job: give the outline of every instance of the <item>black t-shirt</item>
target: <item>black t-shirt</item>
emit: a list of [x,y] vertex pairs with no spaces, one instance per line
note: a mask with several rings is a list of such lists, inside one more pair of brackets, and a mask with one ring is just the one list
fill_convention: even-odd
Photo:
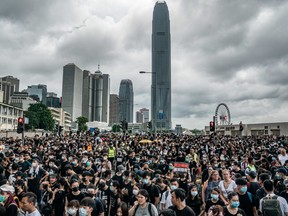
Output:
[[257,182],[249,182],[248,185],[248,191],[255,196],[256,195],[256,191],[260,188],[260,184]]
[[55,216],[62,216],[64,211],[65,211],[65,204],[66,192],[62,190],[60,190],[55,194],[55,198],[53,202],[53,207],[55,210]]
[[100,216],[98,215],[104,212],[104,201],[103,201],[98,198],[96,198],[95,201],[95,206],[93,210],[91,215],[94,216]]
[[104,202],[104,207],[105,215],[108,215],[108,209],[110,202],[110,196],[111,190],[110,192],[109,186],[107,190],[99,190],[97,196],[98,197]]
[[80,194],[79,195],[75,195],[71,193],[70,192],[67,196],[68,203],[69,202],[72,200],[74,200],[74,199],[79,201],[79,203],[80,203],[82,199],[86,197],[84,193],[80,192]]
[[288,203],[288,193],[285,191],[287,190],[283,191],[280,193],[281,198],[282,197],[285,198]]
[[158,187],[155,185],[151,184],[148,186],[149,185],[144,185],[143,189],[147,190],[148,194],[149,192],[150,203],[155,204],[155,198],[160,196],[160,191]]
[[199,196],[197,196],[193,199],[192,200],[192,196],[189,200],[188,197],[185,201],[187,206],[188,206],[194,211],[196,215],[199,215],[201,211],[202,200],[201,199]]
[[226,206],[224,208],[223,214],[224,212],[224,216],[234,216],[239,214],[243,216],[246,216],[245,212],[241,209],[239,207],[237,213],[235,214],[231,214],[228,210]]
[[205,212],[208,212],[211,206],[216,205],[225,206],[225,203],[220,199],[216,200],[218,201],[216,202],[215,203],[210,200],[212,199],[209,199],[206,203]]
[[170,206],[169,209],[171,209],[175,211],[176,212],[176,216],[196,216],[195,212],[189,207],[187,206],[183,209],[182,210],[178,210],[177,207],[173,206]]
[[252,202],[250,199],[248,195],[248,192],[243,195],[241,195],[238,193],[240,204],[239,208],[243,209],[245,211],[246,215],[253,215],[253,207],[256,207],[257,203],[256,202],[255,196],[251,194],[252,198]]
[[72,168],[75,173],[80,175],[81,173],[82,175],[82,167],[78,165],[75,167],[74,165]]

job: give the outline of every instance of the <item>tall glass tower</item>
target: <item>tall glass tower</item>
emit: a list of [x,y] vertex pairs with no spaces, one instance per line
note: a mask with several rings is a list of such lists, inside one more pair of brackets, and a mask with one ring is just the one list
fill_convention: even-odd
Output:
[[151,115],[152,125],[153,129],[171,129],[171,51],[170,30],[170,26],[169,13],[167,5],[165,1],[157,1],[155,5],[153,13],[152,30],[152,74],[151,97]]
[[133,122],[133,109],[134,97],[132,81],[128,79],[124,79],[126,80],[121,80],[119,91],[119,120],[121,121],[126,120],[126,122]]

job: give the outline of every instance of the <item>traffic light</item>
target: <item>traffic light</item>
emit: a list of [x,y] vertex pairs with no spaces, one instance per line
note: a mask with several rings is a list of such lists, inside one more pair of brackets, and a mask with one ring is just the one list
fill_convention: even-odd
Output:
[[125,122],[125,130],[128,130],[128,122]]
[[18,120],[17,129],[17,133],[23,133],[24,127],[24,119],[21,117],[19,117]]
[[152,122],[150,120],[148,123],[148,127],[151,131],[152,127]]
[[212,121],[210,121],[210,131],[213,132],[215,131],[215,123]]

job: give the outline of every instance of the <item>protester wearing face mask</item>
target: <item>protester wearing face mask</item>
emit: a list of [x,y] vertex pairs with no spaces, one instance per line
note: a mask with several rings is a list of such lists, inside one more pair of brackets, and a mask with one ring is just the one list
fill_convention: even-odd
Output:
[[123,173],[122,178],[123,180],[122,189],[121,191],[123,195],[123,201],[127,203],[128,204],[130,199],[132,195],[133,188],[131,180],[130,173],[128,170],[125,170]]
[[115,215],[117,211],[117,205],[123,201],[123,196],[121,192],[120,185],[118,181],[112,181],[111,185],[110,186],[110,192],[111,190],[110,197],[110,204],[111,202],[110,211],[110,215]]
[[49,175],[49,173],[41,167],[40,168],[39,161],[36,159],[35,158],[32,162],[32,166],[29,171],[28,178],[27,176],[28,182],[28,191],[33,192],[35,195],[36,193],[38,203],[40,203],[41,199],[41,195],[40,186],[41,182],[43,182]]
[[85,196],[85,194],[80,191],[79,187],[79,183],[76,179],[72,179],[71,183],[70,181],[71,189],[71,193],[70,191],[67,195],[67,201],[69,201],[65,203],[67,203],[72,200],[78,200],[80,202]]
[[224,216],[235,216],[233,215],[242,216],[246,216],[245,212],[241,209],[239,207],[240,205],[239,198],[236,192],[232,192],[228,194],[228,202],[229,202],[228,206],[224,207]]
[[99,189],[97,194],[95,195],[99,198],[105,203],[103,203],[104,205],[104,210],[105,216],[108,216],[108,213],[110,201],[110,194],[113,192],[111,192],[109,187],[102,178],[101,180],[100,178],[100,181],[98,185],[98,189]]
[[84,193],[86,193],[88,187],[92,186],[93,188],[93,184],[90,181],[89,176],[92,174],[88,171],[84,171],[82,175],[82,181],[80,185],[79,186],[80,191]]
[[143,185],[143,189],[144,189],[148,192],[149,196],[149,198],[150,202],[156,206],[160,203],[160,191],[158,187],[151,182],[151,173],[146,171],[145,171],[143,175],[143,179],[142,181]]
[[209,211],[210,207],[216,205],[225,206],[225,204],[220,198],[220,193],[221,193],[220,189],[216,188],[213,188],[211,191],[210,197],[211,197],[206,203],[205,207],[205,211],[204,215],[207,216]]
[[78,210],[80,206],[79,201],[77,200],[72,200],[67,204],[67,208],[66,212],[68,215],[69,216],[74,216],[78,215]]
[[0,187],[0,205],[2,205],[6,208],[6,212],[8,216],[17,216],[18,211],[18,207],[16,202],[13,196],[13,195],[15,191],[14,187],[10,185],[6,184],[5,184]]
[[199,194],[198,191],[197,185],[193,184],[189,186],[188,190],[187,199],[184,201],[186,201],[186,205],[190,207],[195,213],[197,215],[199,215],[201,211],[200,209],[201,209],[202,202]]
[[72,162],[71,163],[73,170],[76,174],[80,175],[82,172],[82,168],[79,164],[79,159],[76,157],[74,157]]
[[125,171],[125,167],[123,165],[119,165],[117,168],[117,172],[115,174],[112,178],[112,180],[120,182],[119,183],[121,187],[123,184],[123,172]]
[[242,178],[238,178],[235,182],[237,186],[237,193],[239,197],[240,206],[239,207],[245,211],[246,215],[253,216],[258,216],[258,213],[256,207],[257,203],[256,202],[255,196],[249,192],[247,192],[247,182],[246,180]]

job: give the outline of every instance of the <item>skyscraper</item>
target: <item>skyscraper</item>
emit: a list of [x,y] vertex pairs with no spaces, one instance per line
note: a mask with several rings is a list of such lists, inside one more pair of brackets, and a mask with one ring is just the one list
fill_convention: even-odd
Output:
[[151,111],[152,127],[155,129],[159,128],[164,129],[171,129],[171,57],[170,26],[169,13],[167,5],[165,1],[157,1],[155,5],[153,13],[152,30],[152,74],[151,97]]
[[13,76],[7,76],[0,78],[0,91],[3,91],[3,102],[9,104],[10,102],[10,98],[14,93],[15,92],[19,92],[19,86],[20,82],[18,78],[14,78]]
[[82,116],[82,103],[83,81],[83,71],[79,68],[73,63],[72,63],[65,65],[63,68],[63,73],[62,94],[62,106],[63,110],[71,114],[72,120],[72,121],[76,121],[78,117]]
[[112,125],[116,123],[116,124],[119,123],[119,96],[116,94],[110,94],[110,104],[109,108],[110,106],[109,113],[109,125]]
[[140,109],[141,114],[142,112],[143,118],[143,122],[145,123],[149,121],[149,109],[145,108],[141,108],[143,109]]
[[110,78],[109,74],[103,74],[103,88],[102,105],[103,105],[102,112],[102,121],[105,122],[109,122],[109,118],[110,110],[109,112],[110,98]]
[[129,122],[133,123],[133,109],[134,97],[132,81],[128,79],[124,79],[126,80],[121,80],[119,91],[119,115],[120,121],[125,120],[127,121],[125,122]]

